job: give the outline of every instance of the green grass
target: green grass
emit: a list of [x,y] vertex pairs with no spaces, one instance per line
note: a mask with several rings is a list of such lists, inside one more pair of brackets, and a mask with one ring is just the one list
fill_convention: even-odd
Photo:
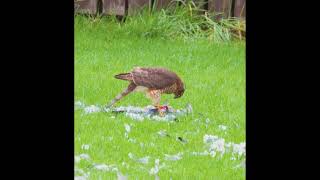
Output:
[[[191,103],[194,111],[192,115],[181,118],[178,122],[170,123],[145,120],[141,122],[135,121],[120,114],[112,119],[113,113],[96,113],[84,115],[82,110],[75,110],[75,155],[83,153],[90,155],[91,163],[82,160],[76,167],[90,173],[89,179],[116,179],[116,173],[99,171],[92,167],[92,162],[96,163],[115,164],[122,173],[128,175],[130,179],[154,179],[154,176],[149,175],[149,171],[154,165],[154,159],[160,159],[160,164],[164,162],[167,166],[159,171],[159,179],[245,179],[245,169],[241,168],[237,169],[232,168],[242,162],[238,160],[230,160],[230,155],[226,154],[222,158],[206,156],[191,156],[190,152],[202,152],[206,150],[203,141],[204,134],[212,134],[223,138],[228,142],[240,143],[245,141],[245,42],[216,43],[204,38],[164,38],[161,31],[153,36],[146,36],[147,29],[140,28],[138,23],[133,29],[131,23],[121,25],[107,18],[89,20],[81,16],[76,16],[75,21],[75,100],[88,104],[105,105],[127,86],[127,82],[114,79],[115,74],[129,71],[135,66],[161,66],[172,70],[181,76],[186,85],[186,90],[183,97],[178,99],[173,99],[171,95],[163,95],[162,102],[168,101],[170,105],[177,109],[183,108],[187,103]],[[150,101],[142,94],[134,93],[129,95],[115,105],[131,105],[143,107],[149,105]],[[176,154],[180,152],[185,152],[180,161],[164,161],[164,154]],[[138,158],[150,156],[149,164],[145,165],[134,161],[128,157],[128,153],[132,153]],[[128,124],[132,127],[128,137],[136,139],[137,143],[129,142],[124,135],[125,131],[124,124]],[[161,130],[165,130],[173,137],[161,137],[156,133]],[[188,144],[182,144],[174,138],[180,136],[188,140]],[[220,123],[228,127],[226,133],[218,129]],[[80,147],[84,144],[89,144],[90,148],[86,151]],[[210,124],[206,127],[205,122],[206,118],[210,119]],[[129,167],[123,166],[124,161]],[[140,143],[145,144],[141,148]]]

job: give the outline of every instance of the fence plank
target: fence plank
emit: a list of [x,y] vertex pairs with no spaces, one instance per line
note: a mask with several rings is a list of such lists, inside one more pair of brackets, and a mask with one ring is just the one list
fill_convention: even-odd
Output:
[[[115,15],[119,15],[123,16],[126,12],[126,6],[125,2],[128,2],[127,6],[127,10],[129,15],[133,14],[137,11],[146,6],[150,6],[152,1],[156,3],[155,5],[158,10],[163,8],[167,8],[168,6],[173,0],[101,0],[102,4],[99,8],[102,7],[102,14]],[[201,4],[201,8],[204,8],[203,4],[207,1],[208,11],[218,14],[217,19],[223,18],[227,18],[233,15],[237,17],[245,18],[246,14],[246,0],[193,0],[197,5]],[[74,0],[75,11],[78,13],[83,13],[96,14],[98,10],[98,1],[100,0]],[[232,5],[232,1],[234,1],[234,11],[231,13]]]
[[221,13],[221,15],[218,15],[217,18],[219,19],[223,17],[224,18],[228,18],[231,14],[231,12],[232,0],[208,0],[208,11],[211,12],[217,13]]
[[245,7],[246,7],[245,5],[246,1],[244,0],[235,0],[234,15],[236,17],[246,18],[245,17]]
[[74,0],[74,7],[76,12],[79,13],[83,13],[96,14],[97,12],[97,1],[99,0]]
[[151,2],[151,0],[129,0],[128,3],[129,1],[128,10],[128,14],[131,15],[145,7],[149,7]]
[[102,0],[102,12],[103,14],[114,15],[121,15],[121,16],[125,15],[125,0]]
[[170,3],[172,0],[154,0],[156,5],[155,4],[156,8],[156,9],[160,10],[158,9],[163,9],[167,8]]

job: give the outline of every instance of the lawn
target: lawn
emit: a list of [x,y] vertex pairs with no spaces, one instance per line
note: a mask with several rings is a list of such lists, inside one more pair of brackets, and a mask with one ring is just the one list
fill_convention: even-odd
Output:
[[[96,20],[76,15],[75,20],[75,101],[90,105],[105,105],[126,87],[129,83],[113,78],[115,74],[129,71],[135,66],[158,66],[165,67],[177,73],[183,80],[186,85],[186,90],[183,97],[174,100],[172,95],[163,95],[162,101],[177,109],[184,108],[188,102],[193,106],[193,114],[181,118],[177,121],[169,122],[161,122],[148,119],[137,121],[129,118],[122,114],[116,115],[110,112],[100,112],[87,114],[81,109],[75,109],[75,161],[76,176],[84,176],[90,179],[116,179],[120,173],[131,179],[154,179],[156,175],[161,179],[237,179],[245,179],[245,167],[240,166],[246,157],[234,158],[231,152],[213,155],[204,153],[209,149],[204,141],[206,135],[213,135],[230,142],[237,144],[245,142],[245,42],[232,42],[218,43],[205,39],[195,39],[163,38],[159,36],[150,37],[143,33],[143,29],[136,33],[125,31],[123,26],[104,18]],[[140,93],[134,93],[127,96],[116,104],[116,106],[135,106],[142,107],[150,105],[150,100]],[[158,135],[160,131],[166,131],[171,137]],[[168,155],[176,155],[177,159],[171,160]],[[188,142],[183,143],[176,138],[181,137]],[[159,163],[158,170],[155,161]]]

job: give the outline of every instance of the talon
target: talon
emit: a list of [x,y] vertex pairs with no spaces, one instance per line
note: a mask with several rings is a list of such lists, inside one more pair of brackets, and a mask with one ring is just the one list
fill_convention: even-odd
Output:
[[162,110],[163,106],[159,105],[157,105],[155,106],[158,112],[160,117],[163,117],[165,115],[163,111]]
[[165,116],[164,112],[160,111],[159,112],[160,117],[164,117]]

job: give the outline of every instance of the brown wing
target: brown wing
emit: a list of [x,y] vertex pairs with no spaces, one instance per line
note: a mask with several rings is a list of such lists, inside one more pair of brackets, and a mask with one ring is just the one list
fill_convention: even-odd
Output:
[[170,71],[163,68],[143,68],[137,67],[131,72],[132,74],[133,79],[134,83],[138,86],[142,86],[154,89],[161,89],[172,85],[177,81],[178,77],[176,74]]

